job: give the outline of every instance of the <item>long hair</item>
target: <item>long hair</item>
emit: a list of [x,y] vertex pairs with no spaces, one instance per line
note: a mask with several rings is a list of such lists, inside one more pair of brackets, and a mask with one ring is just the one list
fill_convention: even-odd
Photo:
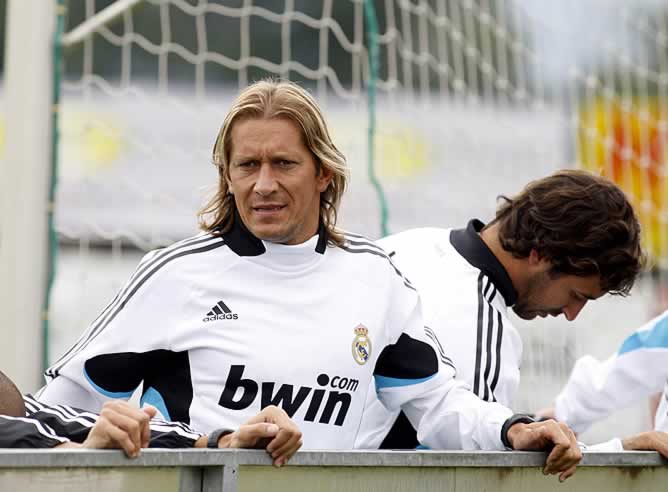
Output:
[[317,174],[326,169],[332,173],[332,178],[327,189],[320,195],[320,221],[327,229],[329,243],[340,246],[343,242],[343,234],[336,227],[338,208],[348,180],[348,169],[344,155],[336,147],[332,141],[322,113],[314,99],[306,90],[291,82],[275,80],[263,80],[250,85],[239,95],[226,117],[216,139],[213,150],[213,162],[218,170],[219,178],[217,192],[200,211],[198,215],[200,227],[207,232],[222,233],[230,231],[235,219],[236,205],[228,186],[232,128],[235,123],[245,118],[286,118],[294,122],[301,128],[305,144],[314,157]]
[[527,258],[533,249],[552,263],[552,273],[585,276],[599,274],[601,278],[601,289],[615,295],[627,295],[645,262],[645,256],[640,246],[641,232],[640,224],[632,206],[622,190],[609,180],[583,171],[571,170],[562,170],[548,177],[529,183],[520,194],[512,198],[500,197],[504,202],[499,208],[493,223],[498,223],[500,244],[517,258]]

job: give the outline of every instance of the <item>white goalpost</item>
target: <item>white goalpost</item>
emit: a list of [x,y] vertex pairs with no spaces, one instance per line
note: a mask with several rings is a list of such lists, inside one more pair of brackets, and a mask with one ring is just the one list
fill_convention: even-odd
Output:
[[0,196],[0,321],[3,341],[0,345],[1,368],[25,391],[34,391],[40,384],[43,357],[42,350],[43,336],[42,331],[48,269],[48,234],[47,219],[50,206],[48,191],[51,179],[52,135],[52,51],[56,6],[55,2],[36,0],[10,0],[7,5],[4,98],[6,122],[5,153],[0,162],[0,174],[2,181]]

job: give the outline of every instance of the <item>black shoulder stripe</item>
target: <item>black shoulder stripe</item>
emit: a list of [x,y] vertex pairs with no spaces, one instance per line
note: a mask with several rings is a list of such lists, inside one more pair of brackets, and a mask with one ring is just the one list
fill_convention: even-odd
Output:
[[346,241],[346,245],[355,246],[367,247],[373,249],[386,254],[385,250],[377,244],[371,241],[354,240],[348,239]]
[[494,330],[493,331],[494,319],[494,308],[490,305],[488,305],[487,333],[486,346],[486,361],[483,382],[484,380],[484,395],[483,399],[486,401],[490,401],[490,391],[489,378],[492,360],[492,342]]
[[486,285],[483,292],[483,297],[485,297],[486,298],[490,288],[492,285],[492,283],[489,278],[486,277],[485,279],[486,281]]
[[[476,360],[476,394],[485,401],[496,401],[494,390],[498,381],[500,369],[500,361],[502,334],[502,314],[491,304],[498,290],[495,284],[488,277],[483,278],[489,281],[485,290],[479,293],[479,310],[477,350],[481,355],[480,360]],[[487,320],[486,341],[484,345],[485,365],[484,374],[482,368],[483,338],[484,328],[483,330],[485,306],[487,313]],[[496,335],[496,343],[493,341]],[[492,367],[495,368],[492,374]]]
[[343,233],[344,237],[348,237],[358,239],[369,241],[371,240],[367,237],[366,236],[346,231],[346,232]]
[[495,297],[497,292],[497,290],[496,286],[493,286],[493,288],[492,292],[488,298],[487,297],[487,301],[491,304]]
[[500,371],[501,349],[502,342],[503,330],[503,324],[501,312],[497,312],[498,330],[496,345],[496,359],[495,370],[492,382],[491,383],[491,391],[493,395],[499,379]]
[[473,391],[476,395],[480,396],[480,369],[482,354],[482,338],[483,330],[482,326],[483,318],[483,296],[482,287],[483,275],[480,271],[477,284],[478,303],[477,322],[477,334],[475,368]]
[[[197,254],[213,250],[221,247],[225,245],[224,239],[218,237],[214,238],[208,237],[207,240],[216,238],[216,242],[194,249],[173,251],[173,254],[163,259],[163,257],[156,258],[146,265],[148,268],[152,267],[143,277],[135,282],[128,285],[128,287],[132,287],[122,301],[116,305],[113,311],[109,313],[105,320],[92,330],[84,343],[80,344],[79,348],[76,352],[72,352],[69,357],[58,364],[52,372],[56,376],[62,367],[101,333],[118,314],[132,298],[135,294],[144,284],[149,279],[158,271],[167,264],[179,258],[193,254]],[[198,243],[198,242],[188,245],[191,246]]]
[[185,239],[160,250],[148,260],[139,264],[137,268],[133,273],[123,289],[119,291],[109,304],[108,304],[74,345],[49,368],[46,372],[47,376],[55,377],[64,364],[61,363],[71,354],[79,351],[78,349],[87,341],[100,324],[104,323],[106,318],[118,304],[135,282],[153,265],[174,252],[213,240],[220,238],[208,234],[203,237],[197,236]]
[[448,357],[447,357],[443,348],[435,332],[429,327],[424,326],[425,334],[433,340],[436,345],[439,352],[443,359],[445,359],[452,364],[452,360]]
[[366,253],[381,257],[387,260],[390,264],[394,270],[397,275],[403,280],[405,286],[412,290],[416,291],[415,287],[409,282],[397,268],[387,254],[383,252],[371,249],[355,249],[349,248],[345,246],[340,246],[341,249],[350,253]]
[[430,328],[425,326],[425,332],[426,336],[432,340],[436,346],[439,353],[441,362],[449,366],[456,371],[455,365],[451,359],[445,355],[445,353],[435,333]]

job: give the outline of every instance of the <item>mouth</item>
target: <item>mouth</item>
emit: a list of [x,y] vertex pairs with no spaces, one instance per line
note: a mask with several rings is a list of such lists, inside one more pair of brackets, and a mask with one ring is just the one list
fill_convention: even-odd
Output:
[[286,208],[286,205],[276,204],[265,204],[252,207],[253,212],[260,215],[270,215],[275,214]]

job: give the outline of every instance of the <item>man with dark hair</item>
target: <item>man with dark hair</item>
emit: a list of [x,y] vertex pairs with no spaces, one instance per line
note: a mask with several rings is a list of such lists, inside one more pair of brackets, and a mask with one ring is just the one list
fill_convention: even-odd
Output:
[[[518,386],[522,342],[508,315],[507,308],[511,307],[523,319],[563,315],[569,320],[574,320],[588,301],[597,299],[606,293],[627,295],[643,263],[643,254],[640,245],[640,226],[632,207],[622,191],[609,180],[580,171],[565,170],[528,184],[521,193],[512,198],[505,198],[492,222],[486,225],[478,220],[471,220],[465,229],[414,229],[384,239],[379,242],[416,287],[422,299],[426,325],[435,338],[441,339],[457,370],[457,378],[466,382],[477,395],[484,400],[510,405]],[[398,413],[391,414],[377,402],[365,415],[361,433],[364,447],[379,447]],[[382,447],[410,447],[417,444],[415,433],[402,416]]]

